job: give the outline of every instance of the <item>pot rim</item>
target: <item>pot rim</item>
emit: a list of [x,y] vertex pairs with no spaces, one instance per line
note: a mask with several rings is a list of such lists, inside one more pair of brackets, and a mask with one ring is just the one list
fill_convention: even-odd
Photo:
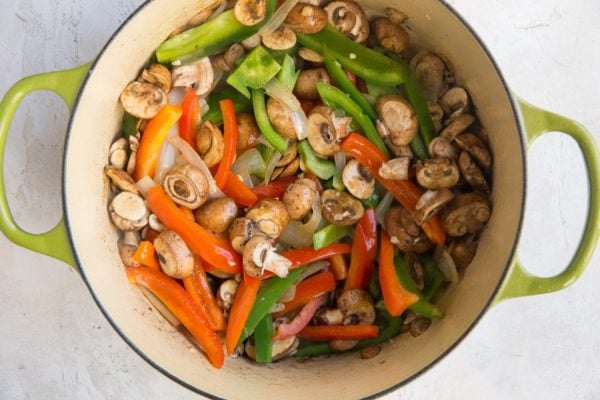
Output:
[[[516,252],[522,231],[527,193],[527,157],[525,141],[525,128],[515,99],[498,64],[483,41],[467,21],[445,0],[436,0],[443,6],[468,30],[491,62],[496,73],[500,79],[510,102],[511,108],[517,124],[523,169],[522,199],[516,232],[507,263],[497,284],[482,309],[472,322],[464,331],[449,347],[423,368],[416,371],[407,378],[383,390],[363,398],[367,400],[376,399],[391,393],[415,380],[435,366],[454,350],[470,334],[494,303],[496,297],[506,280],[509,272],[514,263]],[[76,96],[71,117],[69,121],[66,133],[63,157],[62,178],[63,213],[70,246],[73,252],[75,262],[94,301],[111,326],[130,348],[155,369],[173,381],[193,392],[214,400],[226,400],[192,385],[174,375],[159,365],[142,351],[131,339],[122,332],[118,325],[112,318],[96,296],[89,281],[78,255],[71,232],[71,225],[67,211],[66,170],[66,164],[73,122],[77,113],[80,100],[90,77],[94,71],[97,64],[106,51],[128,23],[154,0],[146,0],[135,9],[120,25],[110,37],[91,64],[82,81],[80,89]]]

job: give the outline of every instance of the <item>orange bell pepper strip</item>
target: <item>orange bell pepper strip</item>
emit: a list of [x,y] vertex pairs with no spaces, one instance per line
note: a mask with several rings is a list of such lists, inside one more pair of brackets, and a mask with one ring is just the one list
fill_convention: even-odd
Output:
[[182,114],[179,123],[179,136],[189,144],[194,149],[196,149],[196,137],[198,129],[198,125],[200,118],[200,114],[201,110],[197,95],[194,89],[189,86],[186,90],[181,106],[182,110]]
[[260,279],[245,277],[241,282],[238,288],[230,313],[226,333],[226,346],[227,352],[230,356],[235,349],[242,334],[244,327],[249,316],[257,296],[260,286]]
[[380,244],[379,269],[379,281],[382,291],[384,303],[390,315],[395,317],[399,316],[412,305],[419,301],[419,296],[405,289],[402,285],[396,273],[393,259],[394,257],[394,247],[387,232],[382,230]]
[[226,99],[219,102],[224,120],[223,119],[224,126],[224,153],[215,176],[215,180],[217,185],[220,189],[224,188],[230,175],[231,168],[235,160],[236,155],[238,131],[237,121],[233,101],[230,99]]
[[225,186],[224,185],[223,191],[226,195],[232,199],[238,204],[245,207],[250,207],[255,204],[258,200],[258,198],[254,192],[244,184],[238,176],[234,174],[230,173]]
[[304,305],[313,299],[325,293],[335,290],[336,286],[334,275],[330,272],[322,272],[304,280],[297,285],[295,295],[291,301],[283,303],[284,307],[285,307],[283,311],[277,314],[281,315],[298,308]]
[[226,326],[226,322],[223,314],[214,296],[207,277],[203,267],[201,261],[197,259],[192,274],[182,280],[185,288],[192,298],[199,306],[205,310],[212,328],[213,330],[220,331],[224,331]]
[[355,231],[352,248],[350,265],[344,287],[344,290],[358,289],[367,290],[372,275],[374,262],[376,258],[377,246],[376,233],[377,235],[377,223],[373,209],[369,209],[358,222]]
[[270,182],[267,184],[258,185],[250,190],[260,199],[268,198],[281,199],[283,196],[288,186],[294,182],[298,178],[295,176],[283,178]]
[[193,211],[188,208],[183,206],[179,206],[178,208],[188,221],[195,222],[195,216]]
[[196,223],[190,220],[182,213],[159,185],[154,185],[147,194],[146,200],[151,210],[166,227],[179,235],[189,247],[191,251],[216,268],[227,273],[238,273],[242,271],[242,258],[232,247],[227,239],[215,235]]
[[347,278],[348,267],[346,261],[342,255],[336,255],[329,258],[330,265],[330,269],[334,276],[336,281],[343,280]]
[[[379,173],[379,167],[389,159],[365,137],[356,133],[351,133],[342,143],[342,150],[354,158],[370,172],[408,211],[413,212],[417,203],[423,193],[414,183],[409,180],[388,180],[383,178]],[[442,246],[445,242],[445,233],[439,216],[436,216],[423,224],[422,228],[431,241]]]
[[153,244],[154,242],[154,241],[159,234],[159,232],[152,229],[148,229],[143,239]]
[[125,270],[130,283],[136,283],[144,286],[163,302],[165,305],[188,330],[199,343],[204,351],[210,363],[217,368],[221,368],[224,363],[224,356],[223,347],[220,339],[214,330],[212,330],[207,316],[204,312],[194,301],[180,284],[165,274],[148,268],[133,268],[129,267]]
[[379,327],[375,325],[341,325],[325,326],[327,325],[318,326],[308,325],[299,334],[300,337],[308,340],[315,341],[346,340],[357,340],[373,338],[377,337],[379,333]]
[[182,108],[178,106],[166,104],[155,117],[151,119],[144,131],[140,143],[136,158],[136,164],[134,172],[134,179],[137,181],[146,176],[154,177],[161,147],[168,133],[182,115]]
[[161,268],[153,245],[150,241],[141,241],[136,251],[133,256],[133,259],[140,264],[160,272]]

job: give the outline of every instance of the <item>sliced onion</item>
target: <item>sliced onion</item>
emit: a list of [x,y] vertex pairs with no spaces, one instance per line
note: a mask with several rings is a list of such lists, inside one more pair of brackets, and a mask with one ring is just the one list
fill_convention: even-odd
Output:
[[259,144],[261,144],[268,148],[273,149],[274,149],[273,145],[267,140],[265,136],[261,134],[258,138],[256,143]]
[[210,107],[206,99],[202,98],[199,98],[200,112],[202,117],[203,117],[210,111]]
[[251,176],[248,172],[242,172],[241,174],[237,174],[237,176],[241,178],[242,181],[247,187],[252,188],[255,186]]
[[164,140],[160,151],[155,174],[154,179],[159,185],[162,184],[165,175],[175,164],[176,159],[178,151],[171,143],[168,139],[178,136],[179,134],[178,124],[175,124],[171,129],[167,135],[167,140]]
[[321,209],[319,203],[318,195],[312,207],[312,213],[308,221],[304,224],[299,221],[290,221],[280,238],[280,240],[295,248],[300,248],[312,246],[312,238],[314,233],[320,226],[322,219]]
[[318,261],[309,265],[299,276],[297,281],[298,283],[311,276],[325,269],[329,266],[329,262],[325,261]]
[[277,313],[281,312],[285,310],[285,306],[283,303],[279,302],[273,305],[269,311],[270,314]]
[[288,288],[280,298],[278,301],[282,303],[288,302],[294,299],[296,292],[297,285],[292,285],[292,286]]
[[146,197],[148,193],[156,184],[153,179],[148,176],[146,176],[142,178],[136,183],[136,185],[141,194],[145,197]]
[[282,156],[282,154],[278,152],[275,152],[271,157],[268,164],[266,166],[264,177],[264,183],[266,184],[270,182],[271,178],[276,167],[276,164],[281,160]]
[[258,33],[262,36],[268,35],[277,30],[284,21],[289,13],[292,9],[300,0],[285,0],[282,4],[271,17],[267,23],[260,28]]
[[292,120],[299,140],[303,140],[307,137],[308,129],[308,119],[298,99],[294,95],[290,89],[284,85],[277,79],[273,79],[265,86],[265,90],[268,95],[280,102],[289,108],[292,114]]
[[168,100],[169,104],[174,105],[180,105],[183,101],[185,95],[186,87],[175,87],[169,92],[168,96]]
[[221,14],[226,10],[228,3],[228,1],[226,0],[221,0],[219,5],[213,12],[207,20],[207,21],[211,20],[215,18]]
[[346,155],[344,151],[339,151],[335,154],[334,158],[336,167],[337,175],[341,176],[345,167],[346,163]]
[[383,198],[376,209],[375,213],[376,219],[380,224],[381,226],[385,228],[385,216],[391,205],[393,201],[394,197],[390,192],[386,192],[385,196]]
[[235,161],[232,167],[232,172],[238,175],[244,176],[246,174],[250,175],[251,174],[261,176],[265,176],[267,167],[261,154],[255,147],[246,151],[239,156]]
[[438,245],[435,250],[433,258],[436,262],[438,267],[444,276],[445,280],[453,283],[457,283],[459,281],[459,277],[457,269],[454,261],[448,252],[444,248],[443,246]]
[[144,295],[148,300],[157,310],[169,323],[175,327],[180,327],[181,323],[169,309],[165,306],[163,302],[156,297],[151,291],[141,285],[138,285]]
[[198,153],[185,141],[179,137],[174,137],[168,140],[180,151],[182,156],[186,161],[199,169],[203,172],[207,179],[209,187],[208,199],[212,199],[225,197],[224,193],[218,188],[214,179],[210,171]]

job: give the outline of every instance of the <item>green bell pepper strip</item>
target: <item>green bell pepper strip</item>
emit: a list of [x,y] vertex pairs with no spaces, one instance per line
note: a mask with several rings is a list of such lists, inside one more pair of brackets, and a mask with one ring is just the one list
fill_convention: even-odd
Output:
[[427,102],[424,97],[422,90],[415,76],[412,72],[409,72],[407,79],[403,86],[405,94],[415,110],[419,124],[419,130],[421,137],[427,147],[436,135],[435,127],[431,116]]
[[427,147],[426,147],[424,142],[422,136],[418,135],[416,135],[414,139],[411,141],[410,146],[413,152],[419,159],[424,160],[429,158],[429,153]]
[[317,231],[313,235],[313,247],[317,250],[339,241],[346,236],[350,236],[352,232],[352,228],[348,226],[344,227],[339,226],[331,224],[324,227]]
[[399,255],[394,258],[395,269],[402,286],[407,290],[418,295],[420,299],[418,302],[410,306],[409,309],[419,315],[425,317],[432,319],[440,319],[444,316],[439,308],[435,305],[426,300],[422,294],[418,289],[411,276],[408,266],[400,255]]
[[398,92],[397,88],[393,86],[384,85],[378,84],[371,82],[366,82],[367,90],[368,94],[375,98],[375,100],[382,96],[392,94],[397,94]]
[[286,278],[273,277],[267,280],[260,289],[252,309],[249,315],[239,341],[241,343],[255,332],[256,328],[263,319],[269,314],[273,306],[279,299],[296,281],[302,272],[306,267],[291,270]]
[[443,283],[444,281],[444,276],[436,265],[435,261],[430,257],[425,257],[420,259],[424,268],[426,280],[425,281],[425,287],[422,292],[423,298],[430,300],[437,292]]
[[231,99],[234,104],[234,109],[237,116],[241,113],[250,112],[252,109],[252,102],[238,91],[230,87],[217,91],[208,98],[207,102],[210,110],[202,117],[203,121],[209,121],[217,125],[221,125],[223,122],[223,118],[219,102],[225,99]]
[[372,121],[363,111],[360,106],[351,99],[348,94],[333,86],[321,82],[316,84],[317,90],[321,98],[326,105],[332,108],[340,109],[354,118],[354,119],[361,127],[367,138],[380,150],[389,158],[390,154],[382,138],[381,138]]
[[287,148],[287,142],[272,126],[269,119],[266,108],[265,94],[262,89],[252,89],[252,100],[255,118],[259,129],[269,143],[278,151],[283,154]]
[[164,42],[156,51],[156,57],[159,63],[166,64],[179,60],[186,62],[213,55],[222,51],[233,44],[238,43],[257,33],[261,26],[267,22],[275,10],[277,5],[277,0],[266,0],[266,14],[263,22],[254,26],[245,26],[239,23],[234,14],[233,10],[229,10],[224,12],[215,18],[175,36]]
[[353,101],[372,119],[377,119],[377,114],[375,110],[350,80],[340,65],[332,56],[329,51],[326,51],[324,55],[324,60],[326,68],[338,87],[348,94]]
[[297,148],[301,156],[305,166],[318,177],[323,180],[327,180],[333,177],[337,171],[334,163],[329,160],[317,157],[307,140],[303,140],[298,143]]
[[273,341],[272,339],[274,335],[273,323],[271,314],[267,314],[259,323],[256,327],[254,332],[254,336],[256,357],[256,361],[260,363],[268,363],[272,361],[272,355]]
[[256,89],[262,88],[279,73],[281,66],[266,50],[263,46],[259,45],[247,56],[237,69],[232,72],[226,80],[229,85],[235,88],[250,99],[250,92],[247,88]]
[[320,32],[313,34],[306,34],[296,33],[297,38],[301,45],[321,54],[328,52],[340,63],[342,67],[354,73],[365,80],[392,86],[402,84],[406,79],[406,75],[407,71],[405,66],[390,58],[382,54],[376,52],[348,38],[342,34],[331,24],[327,24]]
[[293,90],[299,75],[300,71],[296,71],[295,63],[292,57],[287,54],[286,53],[281,64],[281,69],[278,75],[278,80],[289,89]]
[[379,268],[375,268],[374,267],[372,276],[369,285],[368,290],[374,301],[379,301],[382,297],[382,291],[379,282]]
[[122,128],[124,133],[124,137],[128,139],[131,136],[136,136],[137,134],[137,125],[138,119],[130,114],[126,112],[125,112],[123,116],[122,123]]
[[371,196],[367,199],[362,199],[361,202],[363,205],[365,209],[374,208],[375,210],[379,204],[382,198],[377,187],[379,185],[377,181],[376,186],[376,188]]

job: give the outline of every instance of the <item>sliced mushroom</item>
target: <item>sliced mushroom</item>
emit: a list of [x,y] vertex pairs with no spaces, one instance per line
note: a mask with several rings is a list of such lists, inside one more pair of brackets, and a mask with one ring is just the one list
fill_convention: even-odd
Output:
[[292,162],[297,158],[297,142],[295,141],[289,141],[286,150],[283,154],[281,158],[275,165],[277,167],[283,167],[288,165]]
[[308,118],[308,131],[307,138],[311,146],[316,153],[324,157],[332,156],[340,150],[340,146],[337,137],[337,132],[333,123],[330,117],[328,117],[324,111],[327,107],[315,107],[311,112]]
[[476,160],[479,165],[487,171],[491,167],[492,161],[492,157],[487,147],[481,139],[475,135],[468,133],[459,135],[455,140],[455,141],[461,148],[467,152]]
[[[295,336],[286,339],[280,340],[273,340],[272,345],[272,361],[278,361],[294,353],[297,349],[299,345],[299,339]],[[256,361],[256,352],[254,343],[250,340],[247,340],[245,346],[245,351],[249,358]]]
[[285,26],[281,26],[274,31],[267,34],[262,35],[262,42],[264,46],[270,49],[279,51],[288,50],[295,46],[297,40],[294,31],[289,28]]
[[312,69],[306,69],[301,71],[298,77],[294,90],[295,95],[302,99],[309,100],[317,100],[321,98],[316,88],[316,84],[321,82],[322,83],[331,84],[331,78],[325,68],[314,68]]
[[444,109],[440,106],[439,102],[433,101],[429,101],[427,105],[434,125],[435,131],[438,132],[442,129],[442,121],[444,117]]
[[329,347],[334,350],[341,352],[349,351],[358,345],[359,341],[357,340],[347,340],[335,339],[337,340],[333,340],[329,341]]
[[450,115],[451,119],[455,117],[464,113],[469,107],[470,102],[468,93],[465,89],[461,87],[456,86],[451,88],[440,98],[439,103],[443,109],[446,114]]
[[287,225],[290,217],[285,205],[282,201],[268,198],[259,201],[250,209],[246,215],[248,219],[255,223],[259,230],[271,238],[275,239],[281,236]]
[[379,44],[385,49],[397,54],[401,54],[409,45],[409,35],[403,27],[394,23],[387,18],[380,17],[374,20],[373,23],[373,30]]
[[296,157],[294,160],[284,167],[280,167],[275,169],[271,177],[272,181],[280,178],[284,178],[296,175],[299,169],[300,165],[300,157]]
[[381,348],[377,345],[371,345],[362,349],[360,353],[361,357],[361,359],[370,359],[375,357],[380,354]]
[[422,225],[427,221],[440,212],[442,208],[454,198],[453,193],[447,189],[442,189],[437,191],[431,190],[426,191],[420,198],[416,205],[413,215],[416,223]]
[[109,164],[119,170],[125,169],[127,162],[127,153],[126,149],[127,145],[127,142],[125,138],[120,138],[111,145],[109,149]]
[[426,235],[416,223],[413,217],[407,210],[400,206],[392,206],[385,215],[385,226],[389,234],[393,244],[402,251],[406,253],[411,251],[420,254],[424,253],[431,249],[432,244]]
[[327,13],[321,8],[314,5],[303,3],[297,3],[288,14],[284,22],[285,25],[296,32],[307,34],[314,34],[322,30],[327,23]]
[[425,273],[422,265],[417,257],[412,253],[406,253],[404,258],[412,279],[414,282],[418,290],[421,291],[425,288]]
[[458,196],[451,202],[447,206],[442,213],[442,221],[444,229],[450,236],[458,237],[470,233],[475,233],[481,230],[489,219],[491,214],[490,206],[487,200],[481,195],[474,193],[466,193]]
[[242,58],[245,53],[245,49],[240,43],[236,43],[229,47],[225,52],[220,54],[214,58],[213,62],[215,66],[225,72],[229,72],[233,70],[236,66],[236,62]]
[[328,189],[323,192],[321,196],[321,209],[323,217],[329,222],[338,226],[349,226],[355,224],[364,215],[364,208],[361,202],[349,194],[332,189]]
[[191,275],[194,268],[194,258],[191,252],[181,237],[176,233],[172,231],[164,231],[159,234],[154,241],[154,246],[159,262],[164,273],[176,279],[182,279]]
[[151,119],[167,104],[168,98],[166,93],[158,87],[152,84],[136,81],[128,84],[121,94],[120,99],[122,105],[125,111],[137,118],[146,119]]
[[385,11],[387,16],[391,22],[392,22],[399,25],[405,23],[408,18],[408,16],[403,12],[397,9],[389,7],[387,7]]
[[316,322],[321,325],[326,325],[330,326],[335,325],[342,325],[344,317],[340,309],[337,308],[333,309],[322,309],[317,312],[315,316]]
[[266,0],[237,0],[234,7],[234,15],[239,22],[243,25],[248,26],[254,26],[258,24],[263,21],[266,15]]
[[446,127],[441,131],[439,136],[449,141],[453,141],[456,137],[466,130],[475,120],[475,117],[469,114],[463,113],[450,121]]
[[416,135],[418,130],[418,122],[416,113],[408,101],[396,95],[385,95],[378,98],[376,104],[376,108],[381,120],[387,131],[387,135],[392,143],[397,146],[404,146],[410,144]]
[[126,267],[136,267],[141,266],[133,257],[138,247],[140,241],[137,232],[125,232],[123,238],[118,241],[117,245],[119,254],[121,259],[123,263]]
[[318,194],[315,180],[303,178],[297,180],[288,186],[283,196],[282,202],[283,201],[291,219],[296,221],[301,220],[310,212]]
[[411,157],[398,157],[397,158],[391,159],[385,162],[381,165],[379,169],[379,173],[382,178],[390,180],[404,180],[409,179]]
[[151,64],[143,71],[140,77],[142,81],[147,83],[152,84],[162,89],[165,93],[169,93],[171,89],[172,85],[171,73],[166,67],[160,64]]
[[244,217],[234,219],[230,227],[229,235],[229,239],[231,243],[233,248],[239,253],[243,253],[244,248],[247,242],[253,237],[257,235],[264,235],[258,228],[256,224],[249,219]]
[[319,53],[308,48],[304,47],[303,47],[299,49],[298,54],[303,60],[310,62],[314,64],[321,64],[325,61],[324,60],[323,56]]
[[[384,141],[386,145],[391,152],[396,158],[401,157],[407,157],[411,160],[414,156],[412,150],[409,145],[401,146],[396,146],[390,141],[389,136],[384,138]],[[380,121],[377,121],[379,126],[380,124],[383,125]]]
[[113,199],[109,206],[109,213],[114,224],[122,231],[138,231],[148,224],[149,211],[144,201],[139,195],[129,192],[121,192]]
[[442,137],[438,136],[433,139],[428,146],[428,150],[431,157],[436,158],[443,158],[447,159],[454,160],[458,159],[460,152],[458,148],[453,143]]
[[475,163],[472,159],[468,152],[462,151],[460,156],[458,162],[459,167],[462,175],[472,188],[476,190],[485,192],[489,190],[489,187],[485,178],[481,170]]
[[220,129],[216,125],[209,121],[205,121],[202,125],[197,135],[196,141],[198,152],[209,169],[219,163],[223,156],[224,152],[224,140]]
[[460,178],[460,174],[459,169],[455,162],[451,160],[440,158],[432,158],[434,159],[420,160],[415,163],[416,174],[416,178],[419,184],[423,187],[432,190],[450,188],[456,185]]
[[419,82],[426,100],[430,101],[434,101],[444,94],[448,87],[447,80],[447,67],[444,61],[439,55],[427,50],[423,50],[414,57],[411,61],[410,66],[414,71],[416,78]]
[[210,231],[219,234],[227,231],[237,215],[238,209],[234,200],[228,197],[224,197],[208,201],[195,212],[196,221],[201,225]]
[[260,136],[260,132],[255,119],[253,115],[249,113],[239,113],[236,117],[238,127],[237,148],[237,153],[240,154],[251,148],[255,147],[258,143],[258,140]]
[[155,231],[160,233],[161,232],[165,231],[166,229],[165,225],[160,221],[156,215],[152,213],[149,217],[149,221],[148,223],[150,228]]
[[189,164],[182,164],[174,167],[166,173],[163,183],[164,190],[174,202],[178,204],[193,210],[205,203],[208,197],[209,186],[208,181],[204,173],[198,168]]
[[333,24],[338,30],[349,38],[359,43],[364,43],[368,39],[370,31],[368,18],[360,5],[356,2],[352,0],[332,1],[324,8],[327,13],[329,22]]
[[135,194],[140,194],[133,179],[128,173],[114,166],[105,166],[104,170],[105,174],[109,177],[112,183],[120,190],[125,191],[131,192]]
[[290,108],[272,97],[267,100],[267,112],[269,119],[275,130],[288,139],[297,140],[297,133],[294,125]]
[[173,87],[189,87],[194,86],[198,96],[203,96],[208,94],[212,89],[214,81],[214,71],[209,57],[204,57],[196,62],[176,67],[171,71],[172,77]]
[[365,291],[358,289],[351,289],[343,292],[341,296],[337,300],[337,304],[344,317],[343,325],[353,325],[357,324],[362,325],[370,325],[374,323],[376,315],[372,300],[369,294]]
[[263,236],[255,236],[247,242],[243,252],[243,261],[244,273],[252,277],[257,278],[261,276],[264,270],[270,271],[280,277],[286,277],[292,264],[290,260],[278,254],[270,239]]
[[217,295],[217,303],[223,311],[229,311],[232,305],[236,295],[239,285],[234,279],[228,279],[222,283],[219,287]]
[[344,168],[342,174],[342,180],[347,190],[355,197],[359,199],[368,199],[373,194],[375,187],[375,179],[358,161],[353,159],[348,162]]
[[[126,171],[131,177],[134,173],[137,160],[137,153],[139,146],[139,140],[137,136],[130,135],[129,138],[130,156],[126,167]],[[138,134],[139,136],[139,131]]]
[[417,316],[414,321],[410,324],[410,330],[411,336],[416,337],[420,336],[422,334],[430,327],[432,320],[424,317],[418,316]]
[[472,261],[476,253],[477,249],[478,243],[474,235],[470,235],[465,237],[455,239],[449,244],[448,252],[454,261],[455,264],[458,269],[463,269],[467,267]]

